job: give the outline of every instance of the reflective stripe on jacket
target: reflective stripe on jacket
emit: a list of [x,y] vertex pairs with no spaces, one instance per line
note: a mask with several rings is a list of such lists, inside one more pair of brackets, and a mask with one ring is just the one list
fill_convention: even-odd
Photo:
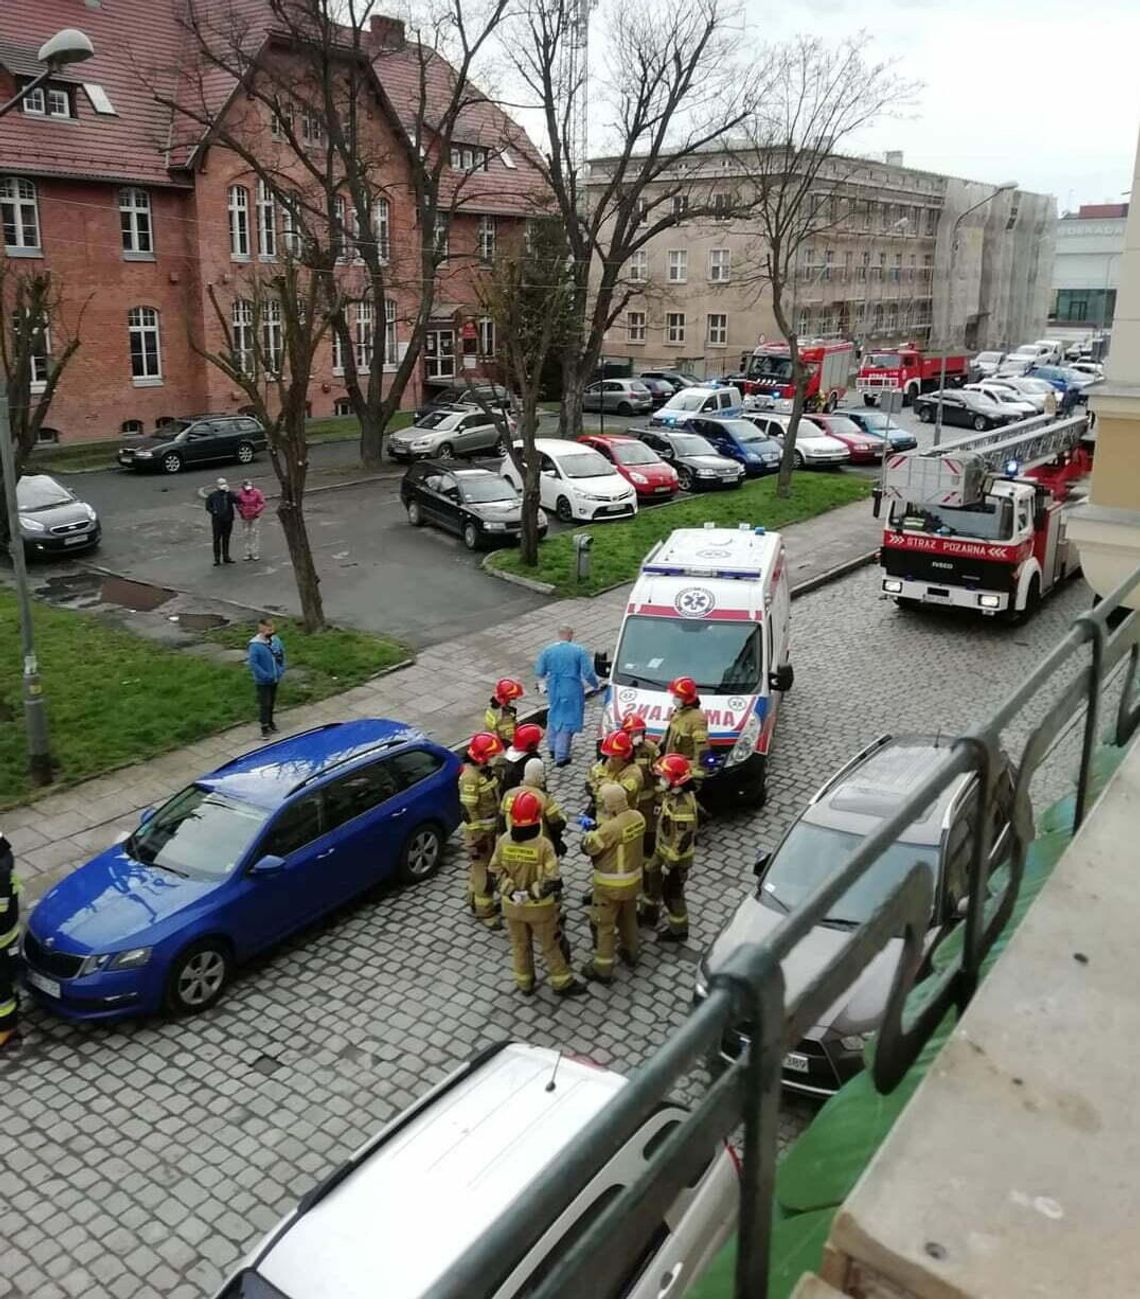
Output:
[[676,710],[670,720],[663,745],[665,753],[677,753],[689,759],[693,769],[693,777],[698,780],[702,778],[704,770],[701,760],[709,748],[707,719],[703,711],[695,705],[686,705]]
[[498,802],[498,784],[494,776],[473,764],[464,764],[458,779],[458,791],[463,817],[463,829],[468,838],[495,832],[497,824]]
[[695,796],[689,789],[667,791],[662,801],[658,814],[656,849],[661,861],[670,866],[692,865],[698,822],[698,808]]
[[646,737],[634,748],[634,762],[641,774],[642,784],[637,803],[638,809],[648,817],[659,797],[653,767],[661,755],[661,751],[655,742]]
[[625,763],[619,767],[613,759],[606,758],[592,765],[587,778],[587,786],[597,803],[601,786],[607,783],[619,784],[626,792],[630,808],[637,808],[643,789],[643,773],[636,762]]
[[503,796],[500,809],[500,814],[507,829],[513,828],[511,809],[516,799],[524,790],[533,794],[538,798],[542,807],[542,824],[547,835],[556,834],[565,828],[566,822],[565,814],[553,796],[545,790],[524,783],[508,790]]
[[640,887],[643,862],[643,838],[646,825],[645,818],[637,810],[630,808],[601,822],[598,827],[582,837],[582,849],[594,860],[594,886],[612,894],[625,897],[637,893]]
[[[542,835],[523,841],[515,841],[508,832],[497,841],[489,866],[491,873],[497,876],[504,914],[507,919],[525,919],[547,914],[557,903],[553,893],[546,894],[543,887],[559,880],[558,860],[552,843]],[[513,902],[512,894],[524,891],[529,897],[525,903]]]
[[517,710],[510,706],[492,704],[485,710],[484,723],[484,729],[489,732],[495,734],[505,745],[509,745],[514,738],[517,722]]

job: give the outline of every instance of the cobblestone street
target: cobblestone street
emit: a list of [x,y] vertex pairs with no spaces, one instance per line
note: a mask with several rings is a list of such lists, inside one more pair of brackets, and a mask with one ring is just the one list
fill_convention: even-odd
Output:
[[[509,1035],[567,1048],[624,1071],[639,1064],[687,1013],[696,958],[750,885],[755,851],[771,847],[817,786],[857,749],[885,730],[956,731],[989,712],[1026,677],[1092,598],[1079,579],[1043,605],[1033,620],[1018,629],[952,616],[904,614],[876,597],[880,571],[870,567],[795,602],[791,648],[797,681],[780,718],[767,807],[714,822],[704,837],[691,883],[692,938],[680,952],[647,941],[640,969],[574,1003],[558,1002],[545,987],[530,1001],[513,994],[506,936],[477,927],[464,908],[460,853],[453,847],[437,879],[354,907],[241,972],[219,1007],[197,1019],[73,1027],[31,1008],[21,1055],[0,1066],[9,1145],[0,1179],[0,1296],[46,1299],[61,1295],[185,1299],[209,1294],[239,1257],[315,1182],[366,1137],[478,1047]],[[577,901],[588,875],[574,835],[564,866],[576,964],[586,953],[586,918]],[[1076,764],[1076,743],[1062,743],[1034,790],[1040,803],[1057,796]],[[587,743],[581,743],[575,766],[557,773],[556,790],[571,813],[578,811]],[[789,1102],[782,1118],[781,1142],[786,1144],[812,1115],[809,1104]],[[1011,735],[1011,754],[1028,725]]]

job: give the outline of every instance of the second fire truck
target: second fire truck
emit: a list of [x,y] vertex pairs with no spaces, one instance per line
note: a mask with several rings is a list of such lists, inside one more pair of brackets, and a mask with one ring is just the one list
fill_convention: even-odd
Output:
[[876,502],[876,513],[886,504],[887,518],[881,546],[882,592],[903,607],[957,606],[1016,622],[1080,565],[1078,554],[1066,537],[1065,524],[1072,483],[1087,474],[1091,462],[1082,441],[1088,421],[1082,416],[1059,420],[1040,417],[929,449],[890,456],[885,469],[882,500]]
[[[914,343],[890,349],[868,351],[863,356],[855,384],[867,405],[874,405],[885,392],[902,392],[904,405],[910,405],[916,396],[937,389],[942,378],[943,357],[923,353]],[[947,355],[945,359],[945,383],[947,387],[959,386],[968,380],[969,358],[964,355]]]
[[[799,344],[800,357],[806,372],[805,407],[806,411],[833,410],[845,399],[854,360],[854,344],[848,340],[804,339]],[[795,393],[790,352],[786,344],[762,344],[741,359],[744,377],[739,384],[746,395],[761,394],[790,405]]]

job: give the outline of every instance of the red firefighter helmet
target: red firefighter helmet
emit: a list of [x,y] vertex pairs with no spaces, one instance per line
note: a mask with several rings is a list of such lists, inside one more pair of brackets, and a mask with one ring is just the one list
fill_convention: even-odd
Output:
[[644,736],[647,730],[647,726],[644,716],[633,712],[626,714],[621,723],[620,730],[632,736],[639,735]]
[[668,783],[670,787],[679,787],[691,780],[692,774],[691,764],[687,758],[680,754],[668,754],[659,759],[654,765],[653,771]]
[[542,818],[543,806],[541,799],[531,790],[523,788],[512,801],[509,809],[510,819],[513,828],[533,826],[539,824]]
[[480,732],[473,735],[467,750],[468,757],[478,765],[484,765],[493,758],[504,752],[504,746],[498,736],[488,732]]
[[694,679],[686,676],[673,679],[668,687],[671,694],[680,698],[684,704],[691,704],[696,703],[698,696],[698,689]]
[[512,678],[502,678],[496,683],[493,693],[493,698],[499,705],[504,706],[521,697],[525,692],[522,683]]
[[600,746],[600,753],[607,757],[616,757],[628,760],[633,756],[633,742],[628,732],[624,730],[615,730],[606,735]]
[[512,742],[512,746],[516,749],[528,753],[536,753],[541,745],[544,733],[543,728],[536,723],[524,723],[516,728]]

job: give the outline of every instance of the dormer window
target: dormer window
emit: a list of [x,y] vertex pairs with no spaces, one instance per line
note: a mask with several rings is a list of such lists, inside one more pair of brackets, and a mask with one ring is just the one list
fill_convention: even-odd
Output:
[[470,172],[476,170],[487,170],[490,151],[486,148],[474,146],[452,145],[450,153],[450,164],[452,169]]
[[72,97],[69,90],[59,87],[41,85],[25,96],[21,102],[23,112],[28,115],[61,118],[70,118],[74,116]]

